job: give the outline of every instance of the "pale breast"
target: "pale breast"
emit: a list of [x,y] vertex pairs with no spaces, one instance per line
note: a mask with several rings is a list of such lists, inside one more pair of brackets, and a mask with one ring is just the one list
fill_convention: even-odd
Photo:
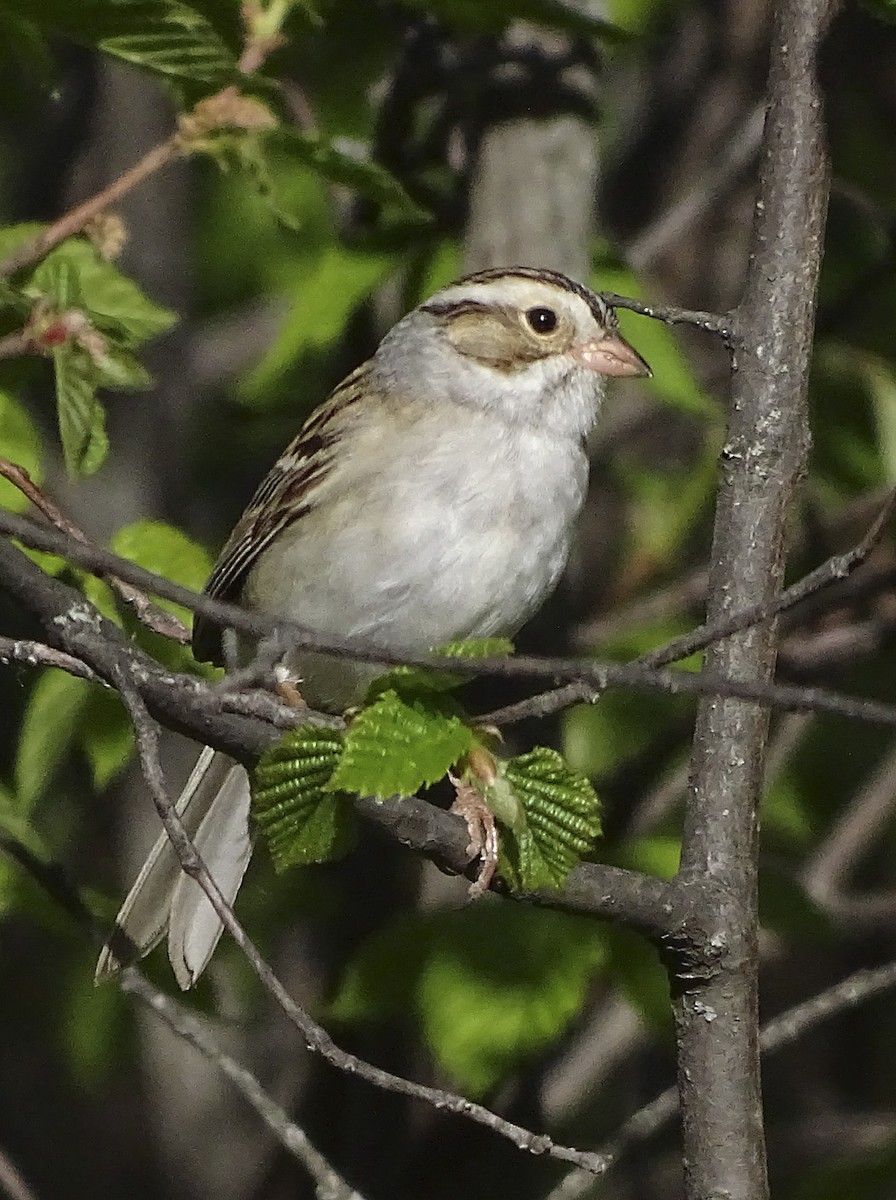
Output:
[[378,430],[354,447],[350,468],[321,492],[319,503],[282,533],[260,557],[248,580],[242,597],[247,605],[285,614],[325,635],[365,637],[392,649],[419,653],[457,638],[512,633],[534,612],[557,583],[566,562],[572,527],[584,495],[588,467],[580,446],[570,440],[551,439],[527,427],[495,429],[494,419],[471,411],[463,445],[458,445],[456,425],[448,433],[426,421],[421,429]]

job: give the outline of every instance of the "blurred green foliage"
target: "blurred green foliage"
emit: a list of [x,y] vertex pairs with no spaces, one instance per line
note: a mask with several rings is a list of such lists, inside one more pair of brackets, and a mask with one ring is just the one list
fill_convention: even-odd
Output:
[[[429,92],[408,115],[408,130],[381,127],[384,82],[403,54],[410,20],[428,18],[451,30],[465,53],[516,17],[598,39],[615,132],[607,174],[641,137],[637,105],[652,79],[663,110],[662,136],[637,151],[641,189],[670,173],[662,148],[683,116],[679,73],[650,74],[684,23],[728,44],[715,7],[664,0],[611,0],[600,22],[564,6],[519,0],[418,0],[405,6],[343,0],[275,6],[287,40],[248,82],[236,78],[242,35],[236,0],[1,0],[0,103],[8,127],[2,157],[11,160],[66,107],[65,52],[70,40],[142,68],[183,112],[236,80],[272,115],[270,130],[219,129],[198,149],[192,172],[192,312],[174,314],[85,238],[73,238],[2,285],[2,334],[15,333],[39,307],[43,326],[75,308],[104,341],[73,339],[37,358],[0,362],[0,454],[22,464],[37,482],[59,479],[57,437],[50,433],[50,360],[67,465],[101,487],[125,447],[113,444],[105,464],[104,407],[152,402],[143,360],[148,343],[157,377],[166,370],[166,332],[188,339],[220,319],[269,307],[277,330],[253,359],[213,384],[199,405],[199,434],[180,460],[221,494],[220,510],[196,519],[208,498],[191,495],[180,528],[155,519],[128,524],[108,544],[132,560],[195,588],[203,585],[212,561],[194,531],[224,528],[297,423],[371,347],[387,322],[461,273],[464,172],[447,162],[384,161],[392,137],[425,138],[443,120],[463,129],[469,96],[443,114]],[[653,1039],[600,1100],[618,1119],[654,1091],[653,1047],[665,1063],[671,1032],[666,974],[653,948],[629,932],[504,902],[448,912],[388,915],[357,943],[348,937],[327,1014],[355,1033],[379,1022],[406,1017],[440,1069],[473,1095],[488,1095],[559,1056],[584,1006],[604,985],[619,988]],[[863,532],[871,498],[893,483],[896,468],[896,174],[892,117],[870,66],[831,86],[827,114],[834,174],[811,384],[813,459],[792,534],[793,571],[807,569]],[[716,363],[677,330],[621,311],[621,328],[649,361],[655,374],[639,393],[620,390],[620,406],[645,404],[642,426],[597,450],[601,556],[583,550],[586,599],[574,616],[599,633],[576,642],[580,649],[619,659],[653,648],[700,620],[695,594],[643,611],[638,606],[693,576],[707,562],[718,452],[724,438],[724,385]],[[840,924],[807,890],[804,872],[889,751],[884,732],[817,720],[794,736],[785,761],[773,769],[762,808],[761,914],[773,951],[768,1012],[821,985],[805,964],[837,975],[875,956],[896,955],[889,927]],[[32,676],[23,669],[9,679],[0,789],[0,831],[85,880],[108,879],[110,789],[132,758],[132,734],[122,707],[110,691],[52,670]],[[606,835],[595,854],[662,878],[677,870],[691,700],[613,692],[564,716],[559,734],[568,766],[592,782],[604,801]],[[0,912],[58,962],[58,974],[23,974],[17,943],[0,943],[0,968],[20,994],[9,1033],[51,1038],[80,1087],[98,1089],[130,1056],[126,1010],[115,988],[94,992],[83,938],[13,862],[0,857]],[[262,860],[244,899],[246,920],[273,952],[295,914],[330,931],[340,921],[345,879],[328,866],[274,878]],[[780,1200],[877,1199],[896,1187],[893,1150],[868,1144],[813,1170],[777,1167]],[[679,301],[674,262],[637,274],[625,266],[625,241],[604,232],[592,253],[595,289]],[[175,669],[199,670],[187,650],[144,630],[103,582],[36,554],[46,569],[72,582],[145,649]],[[817,664],[807,678],[892,699],[894,638],[887,629],[866,658]],[[860,1106],[865,1095],[850,1072],[857,1055],[847,1045],[816,1056],[806,1090]],[[820,615],[795,637],[889,620],[892,586]],[[874,892],[892,889],[896,833],[889,821],[848,884]],[[1,258],[46,227],[12,205],[13,182],[5,181]],[[222,946],[225,975],[247,1024],[260,1020],[260,994]],[[334,806],[319,813],[314,860],[349,847]],[[698,226],[693,257],[728,234],[722,221]],[[771,1085],[771,1145],[788,1106]],[[893,0],[865,0],[873,17],[893,22]],[[0,479],[0,504],[22,510],[22,494]],[[631,833],[630,821],[643,805],[655,813],[650,829]],[[32,975],[46,985],[41,1006],[24,999]],[[837,26],[824,53],[849,61]],[[208,983],[196,1003],[212,1009],[218,996]],[[878,1012],[879,1037],[885,1041],[893,1014]],[[272,790],[268,822],[286,819]],[[854,521],[843,512],[856,499],[865,501]],[[889,36],[884,22],[862,41]],[[884,1080],[882,1106],[896,1103]]]

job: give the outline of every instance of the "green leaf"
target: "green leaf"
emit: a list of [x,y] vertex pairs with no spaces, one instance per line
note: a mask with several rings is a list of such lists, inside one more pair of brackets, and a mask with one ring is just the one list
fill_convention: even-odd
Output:
[[85,351],[74,345],[65,345],[53,351],[55,369],[59,427],[65,461],[71,477],[92,475],[102,464],[108,451],[108,440],[105,430],[105,413],[96,396],[97,378],[96,366]]
[[90,695],[90,684],[59,670],[49,669],[40,676],[30,694],[23,721],[14,772],[16,792],[20,810],[26,815],[46,790],[56,772],[68,754]]
[[[206,549],[175,527],[161,521],[139,521],[122,528],[110,539],[110,549],[147,570],[196,591],[201,591],[211,571],[211,559]],[[197,664],[189,647],[150,630],[127,608],[121,608],[125,625],[143,650],[173,670],[213,674],[214,668]],[[154,596],[155,603],[174,614],[189,628],[193,618],[192,613],[180,605]]]
[[[155,574],[160,575],[173,582],[197,591],[202,589],[211,571],[212,563],[208,550],[177,528],[163,521],[142,520],[122,527],[110,539],[109,548],[116,554]],[[192,614],[181,605],[159,598],[159,605],[176,615],[188,625]]]
[[[26,469],[35,483],[40,484],[42,475],[40,439],[32,422],[19,402],[7,393],[0,390],[0,453],[5,458]],[[21,491],[6,479],[0,479],[0,506],[15,512],[23,511],[30,503]]]
[[514,653],[514,643],[507,637],[492,637],[454,641],[438,647],[433,650],[433,654],[449,657],[455,657],[467,659],[498,657],[510,655]]
[[[422,698],[431,693],[445,693],[459,687],[468,680],[469,676],[431,668],[401,665],[393,668],[372,682],[366,693],[366,702],[370,703],[389,689],[394,690],[405,699],[411,699],[418,696]],[[513,654],[513,642],[506,638],[496,637],[457,641],[432,649],[433,655],[470,659],[497,657]]]
[[266,147],[284,150],[296,160],[309,166],[329,181],[350,188],[390,209],[394,215],[414,220],[425,220],[428,216],[408,194],[394,176],[382,166],[356,154],[349,153],[321,134],[301,132],[293,127],[282,125],[259,136]]
[[244,379],[240,389],[244,399],[256,400],[278,382],[305,352],[326,348],[341,335],[350,316],[361,302],[383,281],[394,267],[392,255],[355,249],[337,244],[327,246],[316,263],[297,279],[297,285],[290,298],[290,311],[273,343],[263,358]]
[[[135,283],[113,264],[102,257],[94,245],[84,238],[72,237],[56,247],[37,267],[23,286],[23,293],[35,299],[46,298],[61,311],[73,306],[84,309],[92,324],[97,328],[113,335],[127,348],[135,348],[150,338],[169,330],[177,319],[176,314],[150,300]],[[75,286],[72,294],[72,278]]]
[[[503,779],[522,806],[525,817],[525,826],[518,830],[508,829],[502,837],[499,871],[514,890],[524,890],[561,886],[572,868],[592,847],[601,830],[599,800],[590,782],[570,769],[557,751],[543,747],[537,747],[528,753],[498,765],[499,780]],[[484,791],[487,804],[494,785]]]
[[349,797],[328,786],[342,752],[342,736],[339,732],[305,725],[286,733],[279,743],[263,755],[251,777],[253,816],[266,838],[277,872],[292,866],[325,861],[342,856],[353,846],[355,838],[355,818]]
[[605,931],[588,920],[554,912],[485,901],[458,911],[402,917],[369,938],[346,972],[329,1014],[339,1020],[355,1022],[390,1017],[405,1011],[419,1020],[433,1055],[467,1094],[480,1096],[561,1035],[583,1006],[589,985],[606,960]]
[[68,0],[3,0],[4,6],[42,29],[61,33],[75,41],[98,49],[155,72],[188,80],[222,85],[236,76],[236,58],[209,22],[192,7],[177,0],[80,0],[76,4]]
[[35,238],[47,228],[46,223],[30,222],[8,226],[0,227],[0,259],[4,259],[16,249]]
[[92,689],[79,721],[78,740],[88,762],[95,791],[102,791],[122,772],[131,760],[134,750],[133,726],[124,707],[115,693],[102,689]]
[[396,795],[413,795],[421,786],[435,784],[473,746],[475,736],[465,722],[436,696],[406,700],[392,689],[383,694],[352,721],[346,734],[344,753],[328,786],[348,792],[386,799]]

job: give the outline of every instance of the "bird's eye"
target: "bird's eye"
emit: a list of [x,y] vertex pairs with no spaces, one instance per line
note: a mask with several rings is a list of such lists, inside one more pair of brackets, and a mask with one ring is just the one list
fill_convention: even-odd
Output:
[[538,306],[527,310],[525,316],[530,327],[535,333],[543,335],[549,334],[556,329],[558,321],[557,315],[552,309]]

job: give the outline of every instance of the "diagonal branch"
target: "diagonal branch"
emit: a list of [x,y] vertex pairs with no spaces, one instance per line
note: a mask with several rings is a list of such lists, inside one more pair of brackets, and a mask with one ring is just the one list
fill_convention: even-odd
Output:
[[116,672],[115,682],[134,725],[141,766],[156,809],[185,873],[201,887],[221,921],[241,950],[263,986],[302,1035],[308,1048],[335,1067],[385,1090],[426,1102],[439,1110],[461,1115],[508,1139],[521,1150],[577,1165],[591,1171],[600,1170],[603,1164],[590,1153],[557,1143],[544,1134],[536,1134],[459,1095],[416,1083],[379,1068],[339,1048],[323,1028],[292,999],[245,931],[197,852],[168,794],[158,754],[159,727],[152,719],[132,679],[123,665]]

